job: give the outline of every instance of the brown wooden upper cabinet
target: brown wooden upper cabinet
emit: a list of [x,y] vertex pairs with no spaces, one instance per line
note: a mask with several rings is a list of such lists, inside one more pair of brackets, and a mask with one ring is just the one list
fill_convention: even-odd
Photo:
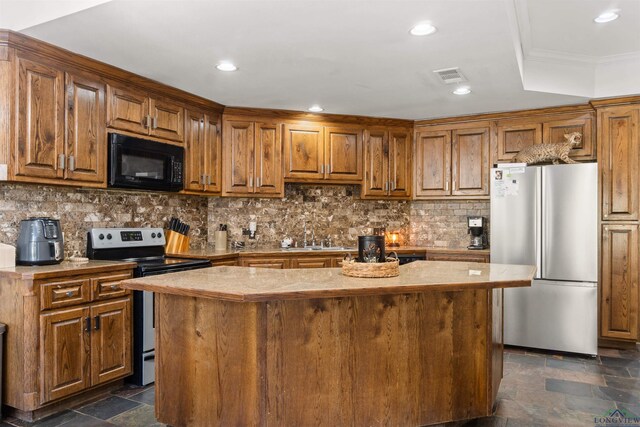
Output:
[[639,170],[640,152],[639,148],[640,138],[638,131],[640,124],[640,105],[604,108],[599,111],[598,130],[600,138],[599,151],[599,163],[601,187],[602,213],[602,220],[639,220],[638,198],[640,190],[640,179]]
[[362,191],[362,198],[411,198],[411,151],[411,132],[407,129],[380,128],[382,129],[366,129],[365,134],[365,149],[364,172]]
[[187,120],[185,138],[185,190],[209,194],[219,194],[221,190],[221,166],[222,158],[220,134],[218,130],[220,126],[217,114],[188,110],[186,116]]
[[419,130],[416,135],[416,175],[415,198],[419,199],[440,198],[454,196],[460,198],[473,197],[486,197],[489,193],[489,172],[490,168],[489,149],[489,124],[475,123],[452,129],[435,128],[431,130]]
[[595,124],[593,113],[588,112],[581,113],[548,115],[536,117],[526,117],[514,119],[506,119],[497,121],[496,125],[497,135],[497,145],[496,162],[510,162],[518,152],[528,146],[544,143],[556,143],[565,141],[564,135],[574,132],[580,132],[582,136],[582,142],[570,152],[570,157],[576,160],[594,160],[596,156],[593,128]]
[[362,129],[358,127],[325,127],[321,125],[307,124],[284,124],[284,139],[285,161],[284,178],[291,182],[320,182],[359,183],[362,179]]
[[601,296],[600,300],[601,306],[601,328],[600,333],[602,337],[613,339],[623,339],[635,342],[639,339],[638,328],[639,293],[638,288],[639,260],[638,255],[638,224],[611,224],[603,223],[601,248],[602,254],[601,267],[602,271],[600,288]]
[[236,196],[247,196],[284,197],[284,184],[282,172],[282,147],[281,124],[273,123],[232,120],[223,120],[223,156],[224,172],[222,190],[223,195]]
[[90,78],[78,73],[65,73],[53,66],[17,56],[18,68],[17,137],[15,143],[16,162],[14,166],[14,179],[21,181],[32,181],[45,182],[65,180],[104,185],[106,181],[105,169],[106,163],[104,94],[105,85],[97,79]]
[[107,127],[152,136],[180,143],[184,142],[184,122],[185,110],[183,104],[151,96],[144,92],[129,88],[125,89],[107,84]]

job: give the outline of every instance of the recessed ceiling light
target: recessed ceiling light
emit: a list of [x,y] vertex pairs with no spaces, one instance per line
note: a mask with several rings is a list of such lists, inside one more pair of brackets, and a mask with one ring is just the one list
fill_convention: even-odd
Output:
[[236,71],[238,68],[233,64],[229,62],[222,62],[216,66],[217,69],[221,71]]
[[471,93],[471,89],[469,87],[463,86],[458,88],[453,91],[453,94],[460,95],[466,95],[470,93]]
[[316,104],[308,108],[308,111],[313,112],[322,112],[324,109],[320,106]]
[[436,32],[437,28],[429,23],[421,23],[416,25],[410,30],[410,34],[417,36],[424,36],[432,34]]
[[618,11],[613,10],[602,13],[593,20],[597,23],[605,23],[610,22],[618,18],[619,16]]

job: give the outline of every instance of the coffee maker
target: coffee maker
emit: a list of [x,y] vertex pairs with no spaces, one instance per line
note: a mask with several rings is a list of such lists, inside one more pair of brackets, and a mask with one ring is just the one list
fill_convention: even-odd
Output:
[[468,232],[471,236],[470,244],[467,248],[474,250],[485,249],[487,246],[486,229],[485,224],[486,218],[481,216],[468,216]]

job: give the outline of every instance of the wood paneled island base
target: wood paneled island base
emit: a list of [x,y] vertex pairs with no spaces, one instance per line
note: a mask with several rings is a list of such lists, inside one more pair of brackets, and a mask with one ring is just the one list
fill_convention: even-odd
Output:
[[[460,288],[460,278],[451,280],[458,290],[448,290],[445,284],[425,284],[422,290],[405,293],[382,286],[387,279],[345,279],[345,288],[353,289],[353,280],[359,280],[366,292],[362,295],[307,298],[289,288],[278,297],[261,295],[261,301],[231,300],[220,298],[190,296],[199,287],[198,283],[226,276],[222,269],[232,269],[253,278],[256,288],[274,278],[286,278],[281,272],[264,272],[249,268],[216,267],[177,281],[179,273],[163,277],[174,276],[175,292],[148,285],[153,277],[125,282],[132,288],[160,291],[156,295],[156,414],[159,421],[175,426],[204,425],[299,426],[318,425],[365,426],[390,425],[417,426],[491,415],[502,374],[502,290],[503,286],[525,286],[530,282],[534,267],[512,266],[521,268],[520,277],[497,283],[492,288],[472,277],[479,285]],[[435,268],[444,264],[461,277],[463,272],[491,276],[490,266],[508,268],[493,264],[421,262],[421,266],[403,266],[404,270]],[[339,275],[339,269],[326,270]],[[236,283],[242,288],[242,276]]]

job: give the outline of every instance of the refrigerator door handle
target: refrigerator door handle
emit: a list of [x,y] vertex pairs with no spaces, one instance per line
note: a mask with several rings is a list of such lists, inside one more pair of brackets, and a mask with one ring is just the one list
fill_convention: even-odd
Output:
[[542,168],[536,168],[536,183],[535,190],[536,194],[535,201],[535,245],[536,267],[537,270],[535,275],[535,279],[541,278],[542,274],[542,239],[543,229],[542,200],[544,200],[542,178],[543,180]]

